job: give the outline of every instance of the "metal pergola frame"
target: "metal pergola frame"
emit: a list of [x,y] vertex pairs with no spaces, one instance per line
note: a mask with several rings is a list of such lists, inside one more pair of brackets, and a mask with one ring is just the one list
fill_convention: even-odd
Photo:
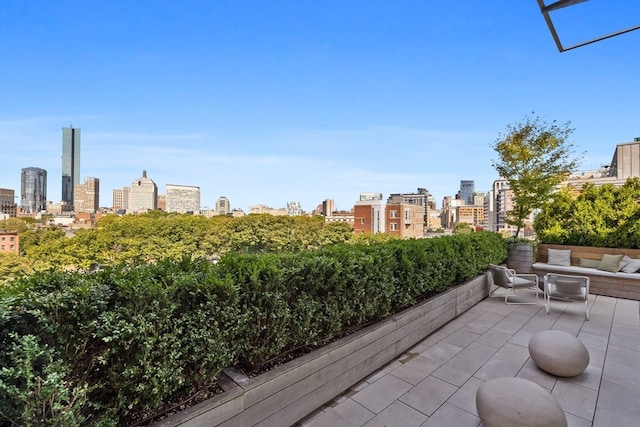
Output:
[[552,20],[550,16],[550,12],[566,7],[572,6],[589,0],[559,0],[546,6],[543,0],[537,0],[538,4],[554,40],[559,51],[559,52],[563,52],[590,44],[629,32],[640,29],[640,25],[636,25],[622,30],[589,40],[566,47],[563,46],[558,35]]

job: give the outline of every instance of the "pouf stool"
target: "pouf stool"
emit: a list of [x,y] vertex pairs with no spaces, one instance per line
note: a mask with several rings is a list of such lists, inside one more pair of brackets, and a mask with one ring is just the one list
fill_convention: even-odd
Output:
[[485,427],[506,427],[510,426],[527,427],[567,427],[567,419],[562,409],[556,400],[551,396],[549,392],[533,382],[520,378],[504,377],[490,380],[480,385],[476,394],[476,407],[478,415]]
[[590,359],[588,350],[580,340],[571,334],[562,331],[554,330],[547,330],[534,335],[529,342],[528,347],[531,358],[540,369],[550,374],[560,377],[570,377],[578,375],[584,371],[589,364]]

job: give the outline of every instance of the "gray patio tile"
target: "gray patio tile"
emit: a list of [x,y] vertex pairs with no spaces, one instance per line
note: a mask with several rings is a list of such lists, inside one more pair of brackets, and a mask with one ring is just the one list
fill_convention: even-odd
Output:
[[423,413],[424,414],[430,416],[455,392],[458,388],[448,383],[431,376],[429,376],[401,397],[400,401]]
[[471,311],[466,311],[457,318],[456,320],[458,320],[465,326],[479,317],[482,315]]
[[440,427],[445,426],[468,427],[477,427],[480,423],[480,419],[475,415],[469,413],[455,406],[448,403],[446,403],[438,409],[427,421],[423,423],[421,427]]
[[513,377],[519,372],[524,363],[516,363],[512,361],[505,361],[494,356],[485,363],[480,369],[475,372],[474,377],[485,381],[496,378],[505,377]]
[[392,375],[386,375],[386,376],[370,385],[352,396],[352,399],[371,411],[375,414],[379,413],[413,387],[408,383]]
[[618,323],[638,327],[640,324],[640,314],[638,308],[638,302],[629,300],[617,300],[616,304],[616,308],[614,316],[614,323]]
[[403,364],[391,372],[391,374],[413,385],[417,384],[441,366],[442,362],[430,360],[422,356],[418,356]]
[[611,361],[605,361],[604,371],[602,378],[607,381],[613,383],[631,388],[640,388],[640,368],[635,368],[627,366]]
[[467,324],[464,329],[475,333],[482,334],[488,331],[498,322],[504,318],[503,315],[491,312],[486,312],[480,316],[473,321]]
[[590,359],[589,364],[596,367],[601,368],[604,366],[606,352],[607,351],[594,348],[587,346],[587,349],[589,353]]
[[598,395],[598,391],[581,386],[567,381],[563,379],[559,379],[552,391],[551,394],[558,402],[563,410],[584,419],[592,420],[594,415]]
[[472,414],[477,416],[476,401],[476,396],[478,388],[483,382],[482,380],[472,377],[449,398],[448,402]]
[[591,421],[578,417],[570,413],[565,412],[565,416],[567,420],[567,423],[568,427],[591,427],[592,425]]
[[324,406],[320,408],[319,408],[296,423],[295,422],[294,427],[305,427],[309,425],[313,421],[325,413],[325,407]]
[[481,316],[485,314],[486,314],[487,310],[485,306],[486,304],[485,305],[486,300],[484,300],[479,303],[471,307],[470,307],[468,311],[473,313],[478,314]]
[[590,320],[584,323],[579,333],[588,333],[599,336],[605,337],[609,338],[611,327],[611,323],[610,319],[605,322],[599,322],[593,318],[593,317],[590,313]]
[[442,364],[460,352],[463,348],[448,343],[443,341],[436,346],[430,348],[422,353],[420,355],[430,361]]
[[526,312],[520,309],[513,312],[506,316],[504,320],[516,323],[523,325],[527,323],[536,313],[530,312]]
[[562,379],[565,381],[595,390],[596,392],[599,388],[601,379],[602,379],[602,368],[595,366],[590,364],[582,373],[576,376]]
[[497,297],[491,299],[486,305],[486,311],[495,313],[503,316],[503,317],[509,314],[519,306],[504,304],[504,297],[501,298]]
[[589,324],[593,321],[594,325],[603,326],[607,325],[609,328],[613,321],[613,309],[607,310],[600,307],[593,306],[592,308],[590,305],[590,317]]
[[550,314],[551,315],[544,314],[542,315],[537,315],[533,317],[527,322],[523,325],[520,331],[527,332],[533,334],[550,329],[557,320],[559,316]]
[[608,336],[598,335],[583,331],[581,331],[577,337],[585,346],[592,348],[596,348],[602,350],[606,350],[609,341]]
[[511,334],[515,334],[523,325],[520,323],[506,320],[502,320],[494,325],[492,329],[501,332]]
[[521,366],[524,364],[529,357],[528,347],[516,345],[511,343],[507,343],[496,352],[494,357],[498,359],[518,364]]
[[455,356],[431,374],[433,376],[456,386],[462,386],[466,381],[470,379],[475,372],[483,363],[476,364]]
[[337,426],[352,427],[360,427],[375,415],[356,403],[350,400],[332,409],[331,409],[312,419],[301,423],[302,427],[333,427]]
[[396,401],[364,425],[364,427],[419,427],[428,417],[424,414],[399,401]]
[[394,370],[404,365],[397,360],[394,360],[376,372],[365,379],[366,382],[370,384],[380,379]]
[[531,381],[548,390],[551,391],[555,385],[557,381],[557,377],[551,375],[545,372],[538,368],[533,360],[529,358],[527,361],[517,374],[516,377],[524,379]]
[[360,426],[364,424],[376,415],[361,405],[351,399],[347,399],[346,401],[341,403],[331,410],[334,411],[344,418],[349,420],[352,424]]
[[439,329],[442,331],[449,334],[453,333],[463,328],[467,325],[468,322],[464,322],[459,320],[459,318],[458,318],[448,322],[448,323],[444,325]]
[[[589,427],[593,418],[593,427],[616,426],[636,426],[640,415],[640,339],[639,302],[598,296],[592,302],[591,321],[584,321],[583,304],[552,301],[552,313],[547,315],[542,306],[507,306],[501,299],[486,299],[470,309],[464,317],[432,334],[409,351],[363,381],[342,396],[308,417],[299,424],[305,427],[342,426],[361,426],[365,418],[367,427],[388,426],[483,425],[477,417],[475,397],[479,384],[491,378],[515,376],[533,381],[549,391],[564,410],[570,427]],[[540,370],[530,358],[528,352],[528,339],[536,333],[549,329],[562,330],[578,337],[589,349],[590,362],[585,372],[575,377],[559,379]],[[469,371],[476,368],[474,375],[468,379]]]
[[603,380],[601,384],[597,407],[594,419],[593,426],[598,427],[623,426],[636,427],[640,417],[640,387],[629,388]]
[[584,317],[584,308],[583,311],[579,313],[575,314],[568,314],[564,313],[552,327],[551,329],[556,330],[560,330],[571,334],[572,335],[577,336],[585,320]]
[[439,330],[429,335],[426,339],[419,343],[419,347],[424,347],[424,349],[418,352],[422,352],[427,349],[438,343],[450,334],[441,330]]
[[509,341],[510,343],[525,347],[528,347],[528,344],[534,333],[524,331],[521,329],[513,335]]
[[351,391],[353,392],[357,392],[363,390],[369,386],[370,384],[366,381],[361,381],[350,388]]
[[543,299],[539,297],[537,304],[525,305],[518,306],[516,309],[518,312],[527,314],[531,317],[535,316],[542,312],[543,313],[545,312],[544,308]]
[[443,341],[456,346],[463,348],[467,346],[473,342],[480,337],[480,335],[466,330],[459,330],[446,337]]
[[623,348],[619,348],[615,347],[610,344],[606,356],[606,361],[609,362],[609,361],[621,364],[622,365],[635,368],[640,368],[640,351],[636,351],[630,350]]
[[640,352],[640,328],[626,325],[614,324],[611,331],[610,345],[613,347]]
[[497,349],[487,345],[483,344],[476,340],[464,349],[455,356],[474,364],[475,367],[478,368],[488,360],[496,353]]
[[480,337],[474,342],[476,343],[483,344],[493,348],[497,349],[501,347],[511,338],[512,334],[509,334],[492,330],[488,330]]

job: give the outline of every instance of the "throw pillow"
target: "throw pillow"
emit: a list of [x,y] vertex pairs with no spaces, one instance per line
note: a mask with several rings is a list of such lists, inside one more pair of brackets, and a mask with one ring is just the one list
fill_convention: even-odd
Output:
[[621,271],[627,273],[634,273],[638,271],[640,271],[640,259],[630,259],[632,260],[628,261],[626,265],[622,267]]
[[593,268],[597,268],[600,262],[600,260],[590,259],[584,258],[580,258],[580,267]]
[[597,269],[605,271],[616,272],[619,270],[619,266],[622,259],[624,255],[618,255],[604,254],[601,261],[598,266]]
[[551,265],[570,266],[570,262],[571,250],[548,249],[548,259],[547,264]]

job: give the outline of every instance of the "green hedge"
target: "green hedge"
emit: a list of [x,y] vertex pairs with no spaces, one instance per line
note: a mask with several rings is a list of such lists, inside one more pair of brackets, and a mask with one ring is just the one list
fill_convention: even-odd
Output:
[[507,257],[503,238],[491,232],[369,245],[339,245],[313,251],[279,255],[229,254],[216,265],[200,259],[166,260],[147,266],[111,268],[91,274],[52,271],[13,282],[0,290],[0,425],[125,425],[152,415],[168,404],[212,387],[219,372],[232,364],[257,367],[284,352],[307,345],[318,345],[410,306],[424,298],[473,277]]

